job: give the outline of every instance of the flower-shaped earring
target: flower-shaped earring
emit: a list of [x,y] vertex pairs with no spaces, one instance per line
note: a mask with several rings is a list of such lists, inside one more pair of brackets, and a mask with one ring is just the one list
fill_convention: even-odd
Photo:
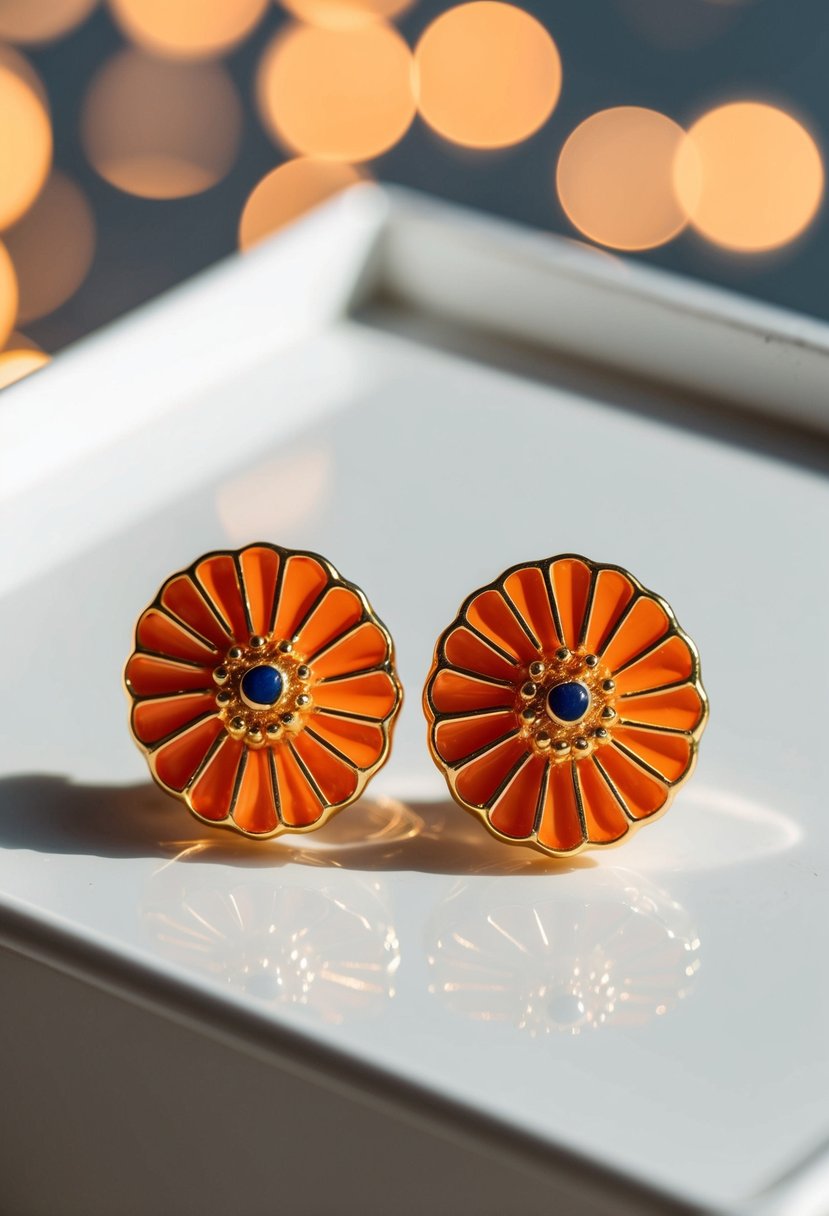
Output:
[[329,562],[317,555],[260,543],[235,551],[210,553],[168,579],[136,625],[134,650],[125,668],[126,689],[132,701],[130,726],[158,785],[184,802],[199,819],[255,837],[314,829],[359,797],[368,781],[387,758],[402,691],[395,672],[392,639],[359,589],[343,579]]
[[473,593],[438,642],[424,694],[430,749],[455,799],[505,842],[529,844],[555,856],[574,854],[586,848],[617,843],[638,826],[659,817],[692,770],[708,711],[695,645],[680,628],[670,607],[625,571],[570,554],[513,567],[492,584]]

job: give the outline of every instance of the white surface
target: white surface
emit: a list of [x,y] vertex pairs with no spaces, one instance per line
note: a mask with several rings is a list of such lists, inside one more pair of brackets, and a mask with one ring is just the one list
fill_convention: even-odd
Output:
[[[32,461],[0,512],[7,584],[0,606],[7,700],[0,754],[0,931],[4,907],[23,910],[200,991],[205,1001],[235,1003],[557,1143],[575,1148],[689,1199],[736,1208],[807,1156],[829,1132],[826,997],[827,854],[825,708],[829,661],[819,639],[828,589],[823,547],[829,507],[824,477],[518,375],[493,370],[322,309],[318,330],[286,346],[277,330],[266,343],[271,290],[284,303],[296,280],[270,278],[291,238],[203,284],[199,317],[233,309],[241,292],[257,332],[256,356],[207,384],[200,375],[198,333],[187,334],[192,387],[162,413],[81,455],[48,480]],[[712,712],[697,774],[667,817],[619,849],[561,867],[499,844],[449,801],[427,754],[419,698],[434,641],[465,594],[513,562],[568,550],[624,565],[669,600],[699,646]],[[205,550],[261,538],[322,551],[366,591],[396,637],[406,700],[391,761],[369,790],[369,801],[313,836],[258,845],[204,828],[148,784],[144,762],[129,740],[120,677],[135,617],[165,576]],[[165,367],[151,364],[152,336],[180,317],[156,305],[155,327],[130,320],[111,335],[133,394],[164,382]],[[61,399],[61,361],[8,396],[15,415]],[[355,208],[381,219],[377,196],[363,193],[311,221],[347,239]],[[107,336],[87,349],[89,425],[112,408],[97,380]],[[80,385],[83,347],[67,372]]]

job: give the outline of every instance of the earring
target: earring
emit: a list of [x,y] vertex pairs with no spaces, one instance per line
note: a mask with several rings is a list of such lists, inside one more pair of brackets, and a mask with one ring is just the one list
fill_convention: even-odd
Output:
[[670,607],[625,571],[571,554],[512,567],[493,583],[468,596],[457,617],[439,639],[424,694],[430,750],[456,801],[503,841],[530,845],[554,856],[575,854],[586,848],[617,843],[636,828],[659,817],[693,769],[708,710],[696,646],[680,628]]
[[133,651],[125,668],[125,687],[131,702],[130,728],[156,782],[205,822],[260,837],[312,830],[359,797],[370,778],[386,761],[403,692],[395,671],[392,639],[360,589],[345,580],[324,557],[260,542],[237,551],[211,552],[168,579],[137,621]]

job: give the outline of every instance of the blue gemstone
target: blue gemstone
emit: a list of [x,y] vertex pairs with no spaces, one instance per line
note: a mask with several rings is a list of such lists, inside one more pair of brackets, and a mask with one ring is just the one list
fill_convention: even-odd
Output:
[[551,689],[547,698],[548,705],[551,713],[562,722],[577,722],[586,712],[590,703],[590,694],[585,685],[580,682],[571,681],[558,684]]
[[246,700],[256,705],[269,706],[274,704],[279,698],[282,692],[283,682],[281,674],[275,667],[268,665],[261,665],[249,669],[241,679],[241,690]]

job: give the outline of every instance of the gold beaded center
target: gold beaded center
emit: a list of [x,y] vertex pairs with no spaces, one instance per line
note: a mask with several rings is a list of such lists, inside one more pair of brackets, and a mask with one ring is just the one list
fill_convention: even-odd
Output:
[[[587,757],[598,747],[609,742],[613,723],[618,719],[615,704],[615,685],[609,670],[596,655],[579,648],[573,651],[563,646],[552,655],[530,663],[526,669],[526,678],[519,690],[516,706],[523,735],[536,753],[555,760],[580,759]],[[548,697],[552,689],[563,683],[580,683],[589,693],[589,702],[584,713],[577,721],[563,722],[554,717],[549,707]]]
[[[236,644],[228,650],[221,665],[214,670],[213,678],[219,689],[215,697],[221,718],[229,735],[253,748],[276,744],[301,731],[314,707],[310,689],[312,673],[302,656],[295,653],[290,641],[254,636],[247,645]],[[242,694],[242,682],[248,670],[265,665],[273,666],[279,673],[282,683],[278,698],[273,705],[254,706]]]

